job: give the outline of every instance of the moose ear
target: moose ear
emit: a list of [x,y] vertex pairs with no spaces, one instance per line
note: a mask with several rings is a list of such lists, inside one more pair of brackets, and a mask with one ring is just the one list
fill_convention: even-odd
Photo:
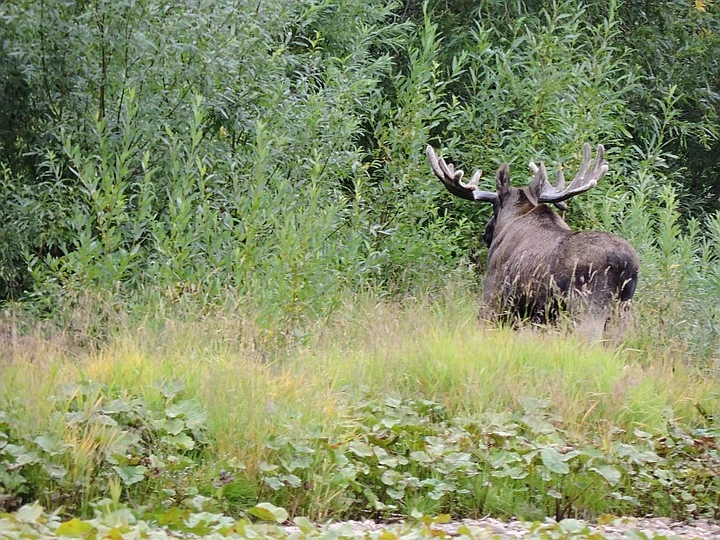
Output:
[[497,172],[496,177],[496,191],[500,202],[502,205],[502,201],[509,191],[510,187],[509,163],[504,163]]
[[537,206],[539,203],[539,199],[547,183],[547,173],[543,162],[542,161],[533,178],[526,191],[526,195],[533,206]]

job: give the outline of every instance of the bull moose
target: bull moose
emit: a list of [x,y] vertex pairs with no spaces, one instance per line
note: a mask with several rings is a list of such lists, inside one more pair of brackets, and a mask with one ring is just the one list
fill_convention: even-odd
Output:
[[549,205],[566,208],[564,201],[592,189],[608,170],[602,145],[598,145],[596,159],[591,166],[591,146],[586,143],[583,149],[583,162],[577,175],[566,188],[562,168],[557,170],[555,187],[550,184],[544,164],[529,163],[534,176],[528,187],[516,188],[510,186],[509,164],[502,164],[496,175],[496,192],[484,191],[477,187],[482,174],[479,169],[466,184],[462,180],[464,173],[437,156],[430,145],[425,150],[433,172],[453,195],[472,201],[493,203],[493,215],[486,227],[483,237],[489,248],[487,271],[484,282],[483,298],[487,315],[496,320],[507,321],[526,319],[538,323],[556,322],[561,311],[567,311],[580,332],[591,338],[598,338],[610,317],[626,308],[636,289],[639,264],[637,253],[626,240],[606,232],[573,231]]

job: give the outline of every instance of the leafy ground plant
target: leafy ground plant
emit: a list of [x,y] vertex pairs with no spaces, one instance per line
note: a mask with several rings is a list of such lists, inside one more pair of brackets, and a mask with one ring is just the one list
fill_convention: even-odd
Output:
[[[132,513],[122,508],[99,513],[92,519],[82,520],[75,518],[63,521],[55,514],[49,514],[38,504],[24,506],[12,514],[0,514],[0,533],[5,538],[116,538],[135,537],[160,539],[181,536],[223,538],[257,538],[348,539],[377,537],[389,540],[423,538],[498,539],[506,537],[488,524],[480,522],[450,523],[447,515],[432,517],[416,513],[412,519],[395,525],[374,525],[369,528],[367,523],[362,526],[347,522],[342,524],[316,525],[303,516],[294,518],[291,524],[286,522],[287,514],[284,510],[264,502],[250,510],[256,518],[235,520],[224,515],[205,512],[176,514],[170,519],[160,522],[136,519]],[[548,540],[571,538],[601,540],[607,538],[617,538],[618,533],[629,539],[641,540],[677,538],[665,529],[655,532],[635,527],[633,523],[606,515],[603,524],[591,525],[580,520],[568,519],[557,522],[550,520],[542,522],[513,523],[513,537]]]
[[0,501],[7,512],[38,501],[62,520],[92,518],[100,507],[124,505],[139,519],[159,522],[189,513],[206,512],[244,519],[259,503],[270,503],[294,517],[304,516],[317,521],[355,517],[394,518],[418,513],[431,515],[516,517],[529,520],[594,518],[603,514],[668,516],[674,518],[718,518],[718,396],[716,383],[692,368],[652,362],[632,351],[589,346],[562,335],[477,328],[472,304],[454,300],[448,303],[382,304],[351,308],[305,344],[277,350],[258,349],[249,326],[239,324],[236,317],[153,323],[119,332],[105,347],[72,354],[39,338],[3,349],[0,384]]

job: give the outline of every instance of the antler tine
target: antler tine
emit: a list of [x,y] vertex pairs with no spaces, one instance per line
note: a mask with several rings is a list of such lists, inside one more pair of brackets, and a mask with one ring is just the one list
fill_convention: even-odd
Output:
[[558,190],[561,191],[565,189],[565,183],[564,172],[562,166],[561,166],[557,168],[556,177],[556,183],[555,187],[557,191]]
[[[556,180],[555,189],[562,191],[565,187],[565,182],[564,173],[562,167],[559,167],[556,172]],[[529,167],[532,173],[536,175],[540,169],[534,162],[530,162]]]
[[428,158],[434,174],[442,181],[444,186],[453,194],[464,199],[482,202],[497,202],[497,194],[487,191],[479,190],[477,187],[482,174],[480,168],[475,172],[468,183],[461,182],[465,172],[460,169],[456,169],[452,163],[446,163],[444,159],[436,155],[432,147],[429,144],[426,148],[426,154]]
[[[547,191],[553,189],[547,180],[547,176],[543,161],[540,168],[534,162],[530,162],[529,167],[535,176],[535,180],[541,182],[541,193],[543,190]],[[556,176],[556,183],[555,190],[562,190],[565,185],[564,175],[562,169],[563,168],[558,168]],[[557,208],[562,211],[566,211],[569,207],[563,202],[559,201],[559,202],[554,203]]]
[[583,161],[580,170],[572,181],[569,186],[565,187],[564,174],[560,168],[557,173],[556,186],[546,184],[538,200],[544,203],[557,203],[568,199],[574,196],[592,189],[608,170],[608,166],[604,159],[604,147],[598,144],[596,160],[590,168],[591,156],[591,146],[586,142],[583,146]]

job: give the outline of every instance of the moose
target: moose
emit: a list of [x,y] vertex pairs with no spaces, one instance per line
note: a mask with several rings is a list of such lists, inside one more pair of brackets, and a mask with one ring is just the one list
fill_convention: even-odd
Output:
[[611,317],[625,312],[637,286],[639,263],[637,253],[627,241],[615,235],[604,232],[571,230],[562,217],[548,205],[553,205],[562,210],[567,208],[564,201],[592,189],[608,170],[603,146],[598,144],[596,159],[591,166],[591,146],[585,142],[581,169],[567,187],[562,168],[557,169],[555,186],[549,183],[544,163],[529,165],[534,175],[529,185],[521,188],[510,187],[509,165],[505,163],[496,171],[496,192],[480,190],[478,185],[483,171],[477,170],[468,183],[462,181],[464,173],[437,155],[429,144],[425,150],[432,170],[451,194],[467,200],[492,203],[493,215],[486,226],[483,237],[489,249],[483,296],[485,318],[507,322],[526,320],[540,324],[557,322],[561,312],[568,312],[579,333],[593,340],[599,338]]

